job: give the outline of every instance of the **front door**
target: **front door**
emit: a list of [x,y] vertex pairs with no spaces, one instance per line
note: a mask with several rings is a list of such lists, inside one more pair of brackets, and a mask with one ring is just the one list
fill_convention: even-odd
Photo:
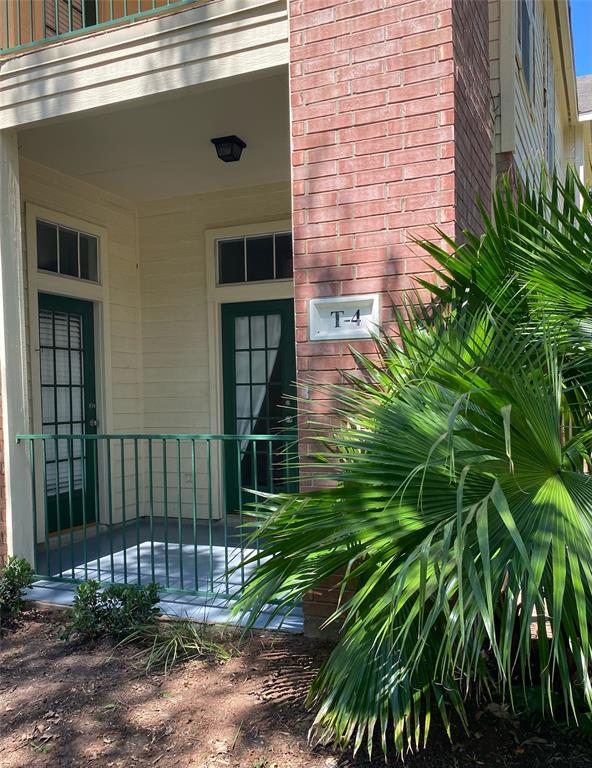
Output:
[[[96,411],[94,357],[94,327],[92,303],[54,295],[39,294],[39,321],[42,429],[43,434],[68,435],[79,435],[96,432]],[[72,528],[95,520],[95,444],[80,440],[47,441],[45,456],[45,473],[49,532]]]
[[295,437],[296,430],[295,405],[295,382],[296,378],[293,299],[226,304],[222,306],[222,323],[224,422],[225,433],[245,437],[225,446],[225,474],[226,508],[228,512],[236,511],[252,500],[241,489],[247,488],[271,491],[286,490],[295,468],[290,465],[290,444],[279,440],[271,442],[248,440],[248,435],[281,435]]

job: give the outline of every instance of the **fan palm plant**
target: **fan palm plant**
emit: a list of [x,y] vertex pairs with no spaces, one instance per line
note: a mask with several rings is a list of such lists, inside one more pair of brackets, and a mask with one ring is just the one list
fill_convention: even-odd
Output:
[[466,722],[466,695],[512,696],[515,685],[538,686],[542,711],[565,718],[592,711],[590,626],[592,618],[592,503],[589,342],[581,322],[588,306],[585,286],[579,299],[565,299],[569,284],[555,258],[569,262],[565,270],[584,275],[592,228],[585,212],[575,205],[577,182],[570,175],[564,186],[554,178],[550,194],[542,188],[497,197],[492,221],[486,218],[484,237],[470,236],[452,257],[428,244],[426,248],[445,270],[438,273],[444,285],[433,283],[441,305],[437,314],[411,305],[400,319],[400,339],[377,338],[378,361],[357,356],[364,374],[331,391],[343,425],[330,436],[319,436],[323,483],[311,491],[266,497],[256,510],[263,559],[247,583],[236,609],[253,619],[272,601],[280,611],[331,576],[340,573],[341,601],[328,621],[339,625],[339,641],[312,686],[309,701],[318,708],[313,730],[319,740],[369,745],[380,732],[384,751],[391,725],[397,750],[426,743],[432,714],[437,711],[448,729],[451,710]]

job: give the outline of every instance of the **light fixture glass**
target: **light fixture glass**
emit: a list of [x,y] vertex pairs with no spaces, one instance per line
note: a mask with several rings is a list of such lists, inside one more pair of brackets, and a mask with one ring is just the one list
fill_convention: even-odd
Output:
[[240,160],[243,149],[246,147],[246,143],[236,135],[229,136],[210,139],[215,146],[218,158],[225,162],[234,162]]

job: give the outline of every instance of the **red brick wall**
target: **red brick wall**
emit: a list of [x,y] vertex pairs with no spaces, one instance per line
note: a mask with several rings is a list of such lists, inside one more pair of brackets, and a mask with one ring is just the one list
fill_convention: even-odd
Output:
[[[290,34],[290,70],[297,361],[299,380],[336,381],[340,370],[354,367],[347,343],[308,342],[308,300],[313,297],[381,292],[383,323],[392,319],[391,300],[398,301],[413,284],[413,276],[424,272],[423,255],[411,241],[417,237],[434,237],[434,225],[455,236],[463,225],[476,223],[474,196],[487,197],[490,180],[491,143],[490,139],[487,0],[289,0]],[[305,604],[305,616],[326,612],[320,593]],[[316,392],[309,409],[325,413],[331,406]],[[371,344],[363,341],[355,346],[370,352]]]

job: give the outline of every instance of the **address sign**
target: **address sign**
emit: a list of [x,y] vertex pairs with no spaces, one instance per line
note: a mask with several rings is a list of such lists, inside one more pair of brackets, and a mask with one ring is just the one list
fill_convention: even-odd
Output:
[[311,341],[369,338],[371,334],[376,333],[379,321],[379,294],[368,294],[366,295],[330,297],[311,299],[309,303],[309,337]]

